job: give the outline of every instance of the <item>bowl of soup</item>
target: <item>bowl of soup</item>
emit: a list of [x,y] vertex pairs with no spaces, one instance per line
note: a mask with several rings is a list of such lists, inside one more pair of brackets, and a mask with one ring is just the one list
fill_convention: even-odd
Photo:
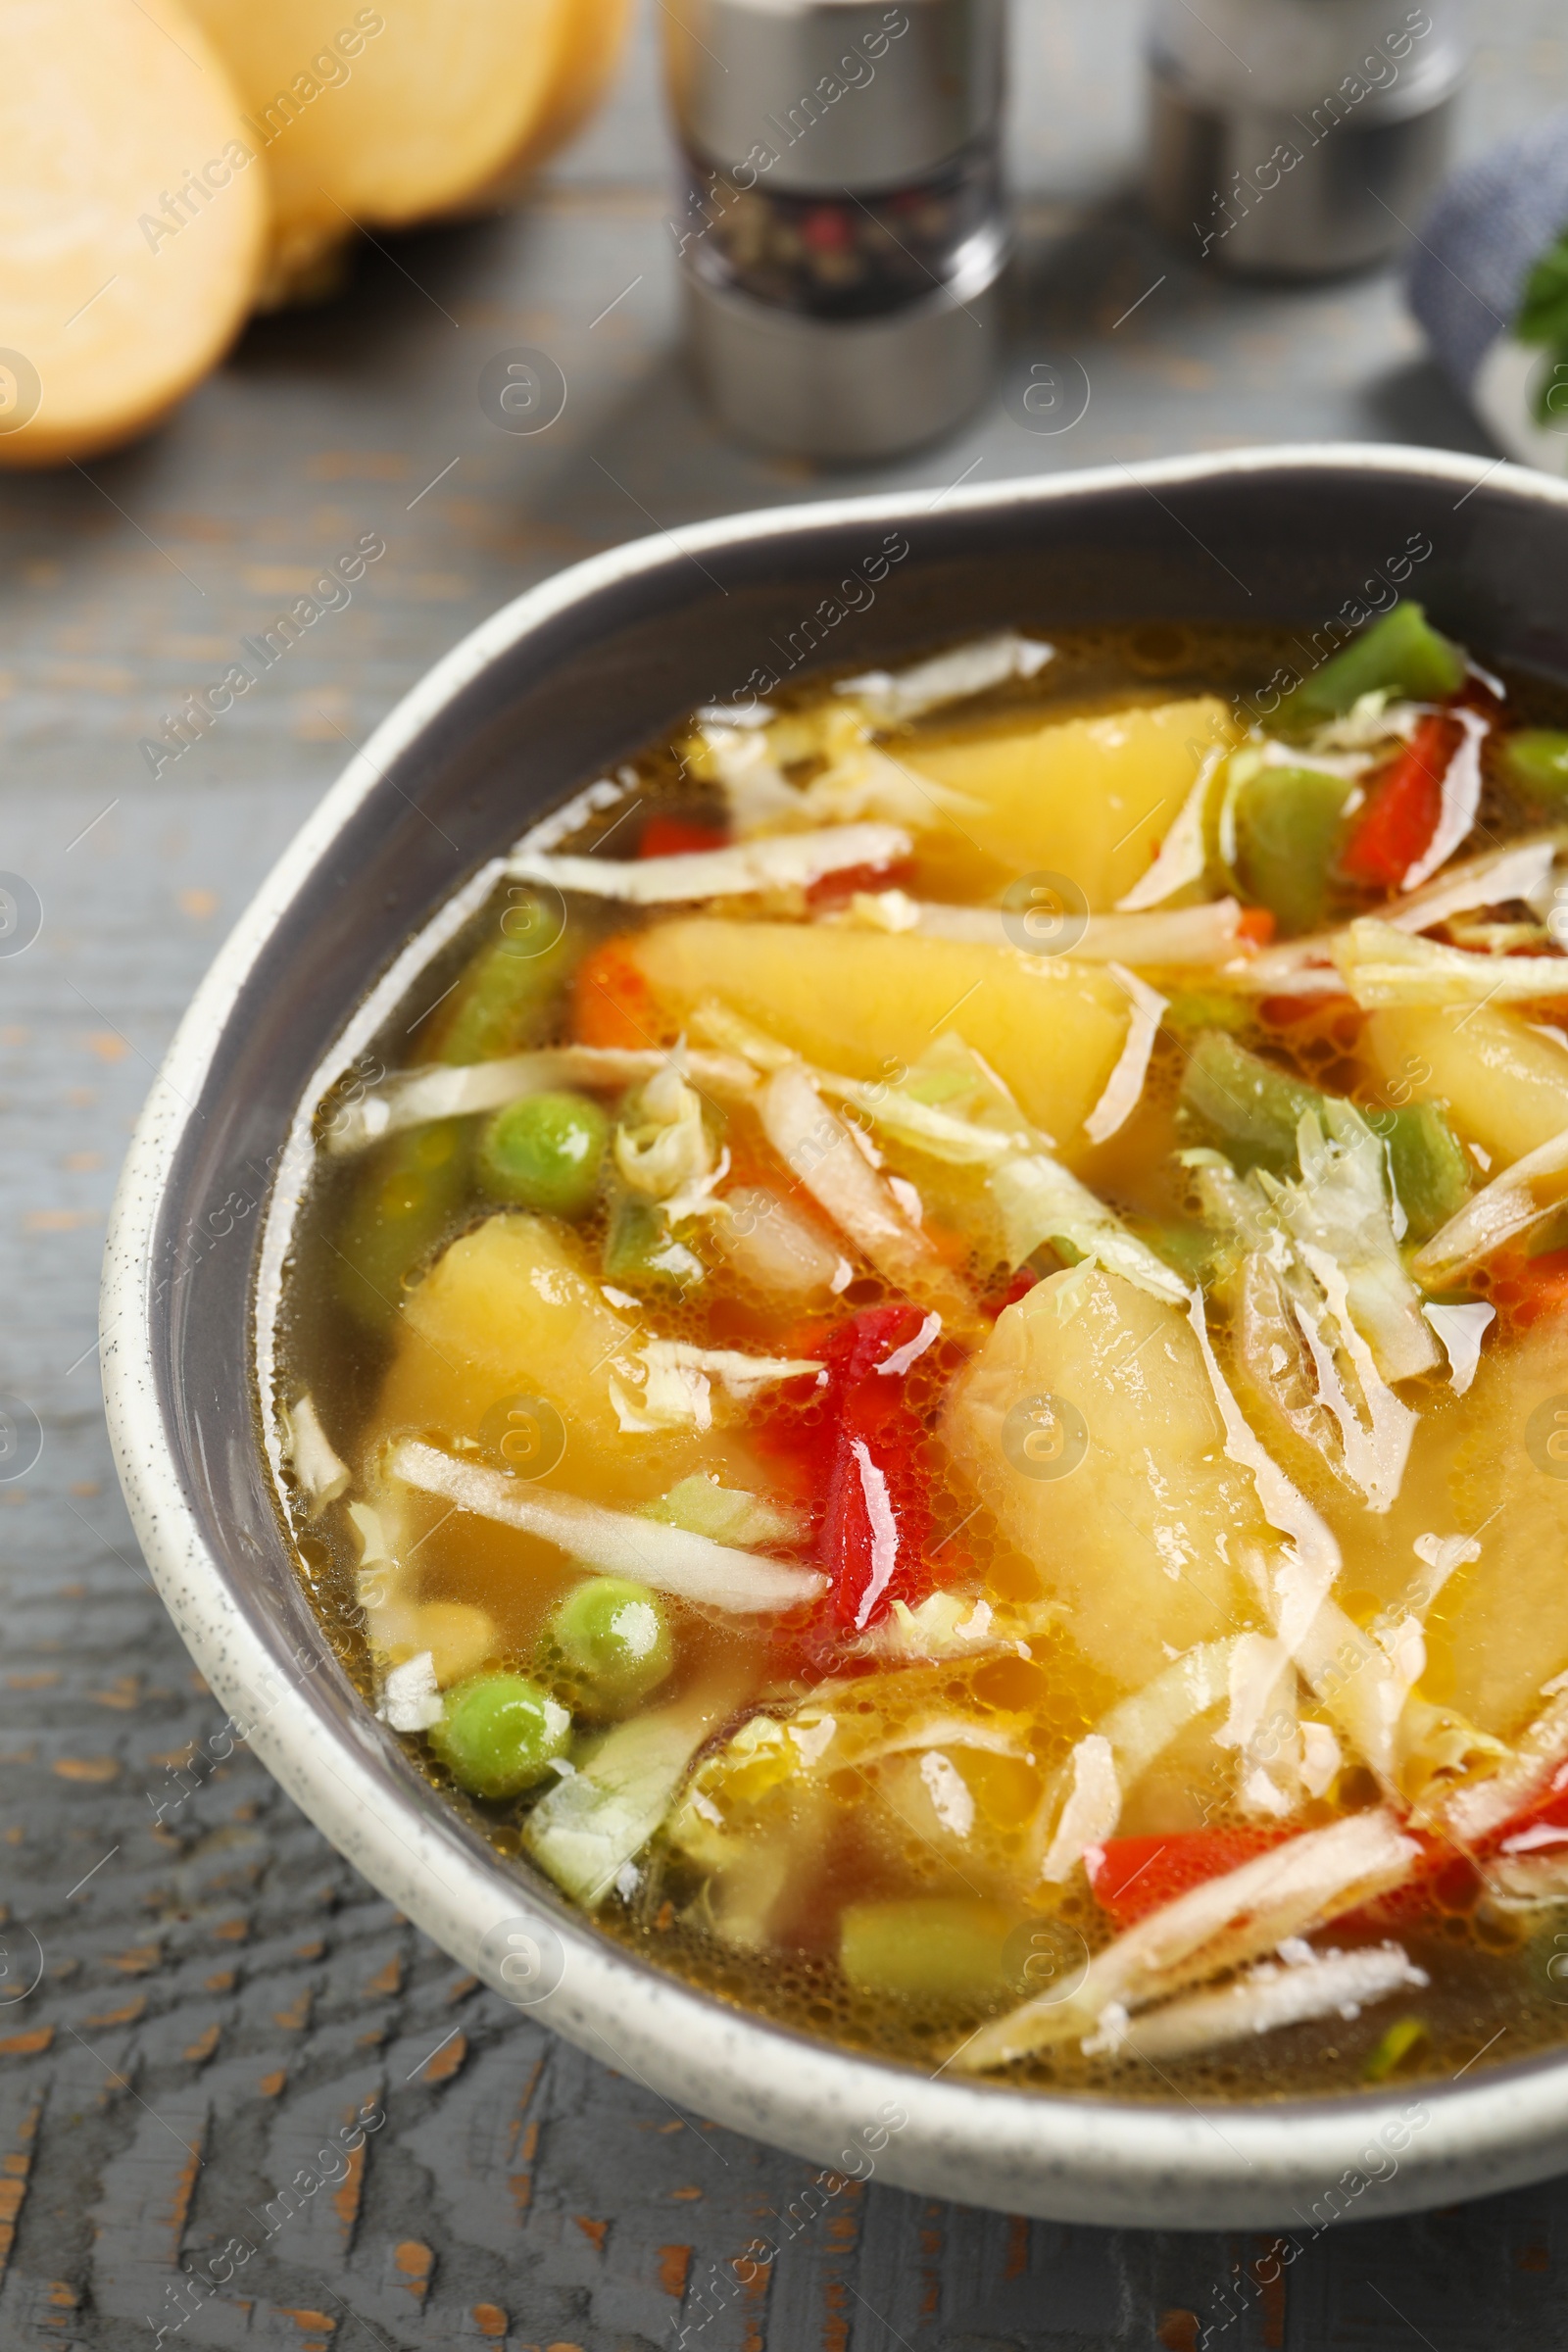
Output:
[[122,1176],[106,1270],[103,1342],[112,1433],[136,1528],[177,1625],[242,1736],[337,1846],[452,1953],[569,2038],[700,2112],[860,2177],[1069,2220],[1306,2226],[1504,2186],[1568,2161],[1568,493],[1533,475],[1417,452],[1309,448],[1166,465],[729,519],[594,559],[520,598],[455,649],[386,721],[283,859],[214,966],[155,1086]]

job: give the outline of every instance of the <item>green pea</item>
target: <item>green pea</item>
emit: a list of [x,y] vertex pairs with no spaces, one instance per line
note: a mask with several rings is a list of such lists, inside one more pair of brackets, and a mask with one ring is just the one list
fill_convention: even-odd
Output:
[[652,1591],[631,1581],[601,1575],[578,1585],[560,1601],[549,1622],[548,1638],[570,1674],[581,1679],[595,1698],[618,1707],[636,1702],[667,1678],[673,1663],[673,1644],[662,1604]]
[[1528,729],[1515,732],[1504,741],[1501,755],[1502,766],[1510,779],[1538,802],[1559,807],[1568,799],[1568,733],[1544,729]]
[[592,1205],[609,1138],[609,1122],[598,1104],[583,1095],[554,1092],[531,1095],[504,1107],[487,1124],[479,1140],[478,1162],[482,1183],[497,1198],[528,1208],[570,1218],[581,1217]]
[[445,1716],[428,1732],[430,1745],[462,1788],[482,1798],[509,1798],[535,1783],[565,1750],[572,1727],[569,1711],[536,1683],[516,1674],[479,1674],[447,1692]]

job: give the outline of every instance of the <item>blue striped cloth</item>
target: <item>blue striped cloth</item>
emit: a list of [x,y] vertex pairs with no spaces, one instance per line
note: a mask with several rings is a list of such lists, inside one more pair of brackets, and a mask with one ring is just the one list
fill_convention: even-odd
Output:
[[1408,276],[1408,301],[1446,375],[1468,395],[1489,349],[1514,320],[1532,265],[1568,225],[1568,113],[1553,115],[1458,171],[1448,179],[1423,225]]

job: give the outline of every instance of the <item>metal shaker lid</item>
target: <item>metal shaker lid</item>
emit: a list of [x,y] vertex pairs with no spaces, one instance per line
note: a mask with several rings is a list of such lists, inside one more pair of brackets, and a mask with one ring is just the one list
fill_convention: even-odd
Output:
[[722,172],[761,169],[774,189],[807,193],[896,187],[914,180],[995,126],[1002,96],[1003,0],[662,0],[669,87],[679,132],[688,149]]

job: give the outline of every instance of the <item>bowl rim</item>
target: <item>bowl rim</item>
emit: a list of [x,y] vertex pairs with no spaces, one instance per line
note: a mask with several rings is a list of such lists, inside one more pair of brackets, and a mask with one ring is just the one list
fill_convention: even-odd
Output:
[[[1471,2080],[1251,2105],[1145,2102],[949,2079],[812,2039],[663,1973],[579,1917],[554,1915],[443,1805],[437,1818],[410,1802],[389,1818],[387,1782],[370,1768],[382,1740],[368,1720],[335,1730],[294,1686],[272,1692],[279,1657],[240,1607],[185,1493],[176,1436],[163,1409],[154,1339],[153,1241],[180,1145],[243,986],[275,928],[332,843],[402,755],[488,666],[562,612],[688,557],[850,522],[906,521],[931,510],[919,489],[834,498],[715,517],[605,550],[521,592],[456,643],[393,707],[284,850],[222,946],[180,1022],[138,1120],[117,1189],[106,1245],[99,1325],[105,1406],[118,1472],[150,1569],[193,1658],[223,1704],[253,1721],[248,1743],[319,1830],[387,1896],[469,1969],[586,2051],[729,2126],[853,2177],[1061,2220],[1181,2228],[1328,2226],[1308,2222],[1298,2201],[1347,2196],[1359,2219],[1518,2184],[1568,2164],[1568,2046],[1496,2066]],[[1130,484],[1150,491],[1303,469],[1447,483],[1468,497],[1483,486],[1568,514],[1568,484],[1504,462],[1377,443],[1304,443],[1243,449],[959,487],[938,502],[956,514],[1091,500]],[[560,1984],[524,2000],[503,1979],[491,1936],[521,1923],[564,1960]],[[1360,2161],[1390,2155],[1388,2175]]]

